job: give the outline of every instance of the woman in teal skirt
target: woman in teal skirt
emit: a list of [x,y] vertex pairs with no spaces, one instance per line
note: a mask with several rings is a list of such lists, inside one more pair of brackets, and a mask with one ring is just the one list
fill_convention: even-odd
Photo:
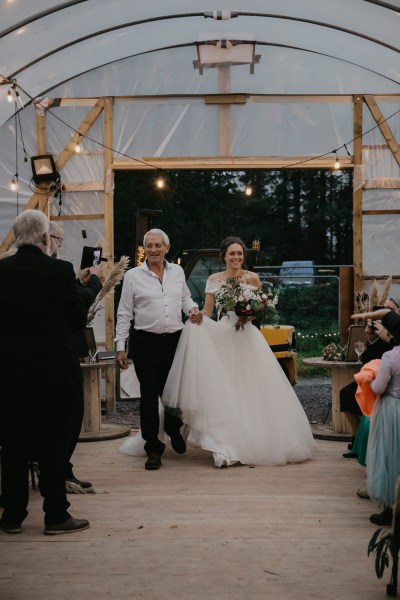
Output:
[[370,384],[371,390],[378,396],[371,419],[366,459],[367,471],[367,486],[369,497],[383,507],[383,511],[370,516],[371,522],[380,525],[391,525],[393,516],[393,507],[395,500],[395,491],[397,480],[400,475],[400,345],[400,316],[392,311],[380,310],[373,313],[363,314],[363,318],[382,319],[382,324],[393,337],[396,344],[393,349],[383,354],[377,377]]

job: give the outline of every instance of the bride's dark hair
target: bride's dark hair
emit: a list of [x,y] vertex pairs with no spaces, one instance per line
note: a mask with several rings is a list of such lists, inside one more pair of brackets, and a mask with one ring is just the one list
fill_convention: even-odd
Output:
[[246,247],[243,241],[238,237],[233,236],[229,236],[222,240],[222,241],[220,245],[220,258],[221,262],[225,263],[225,256],[230,245],[234,244],[238,244],[242,247],[243,251],[244,261],[243,265],[246,261]]

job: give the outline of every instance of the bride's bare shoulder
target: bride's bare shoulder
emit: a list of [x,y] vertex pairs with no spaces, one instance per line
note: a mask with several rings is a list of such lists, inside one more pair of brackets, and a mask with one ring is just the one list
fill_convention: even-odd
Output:
[[221,272],[217,272],[212,274],[211,274],[208,279],[208,281],[213,282],[219,282],[223,280],[223,273]]
[[261,284],[259,277],[256,273],[251,271],[247,271],[246,276],[247,283],[256,287],[259,287]]

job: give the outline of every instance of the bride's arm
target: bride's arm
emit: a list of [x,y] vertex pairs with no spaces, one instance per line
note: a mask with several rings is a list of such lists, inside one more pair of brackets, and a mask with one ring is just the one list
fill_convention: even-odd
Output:
[[205,296],[205,300],[203,308],[200,312],[205,316],[210,317],[213,313],[215,305],[215,298],[214,294],[210,293],[206,293]]

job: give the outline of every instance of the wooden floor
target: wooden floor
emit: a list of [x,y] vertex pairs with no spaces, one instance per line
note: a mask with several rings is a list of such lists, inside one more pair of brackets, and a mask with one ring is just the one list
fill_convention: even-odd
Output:
[[167,448],[160,471],[144,471],[144,458],[130,457],[117,452],[123,439],[80,443],[74,457],[76,475],[94,482],[97,494],[69,495],[72,515],[91,520],[91,529],[78,533],[51,537],[43,535],[43,517],[39,492],[32,491],[29,516],[20,535],[10,535],[0,531],[0,600],[100,600],[104,598],[146,600],[309,600],[313,599],[372,600],[385,598],[390,573],[385,573],[383,581],[376,579],[372,557],[367,558],[367,544],[377,527],[369,523],[369,515],[378,508],[371,502],[359,499],[354,492],[364,484],[363,471],[357,461],[341,458],[348,446],[343,442],[318,440],[315,459],[305,464],[280,467],[261,467],[237,466],[219,470],[213,468],[210,453],[190,447],[186,455],[180,457]]

